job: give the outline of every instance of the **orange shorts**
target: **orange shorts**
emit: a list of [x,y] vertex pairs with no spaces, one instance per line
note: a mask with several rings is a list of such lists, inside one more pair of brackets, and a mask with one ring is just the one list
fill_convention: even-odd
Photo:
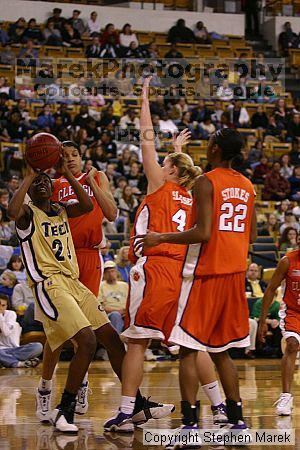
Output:
[[130,286],[126,309],[125,330],[121,336],[125,338],[150,338],[164,340],[168,340],[170,332],[174,325],[176,316],[181,283],[181,279],[182,261],[177,261],[167,257],[153,256],[140,258],[136,264],[130,271]]
[[102,275],[103,268],[102,259],[99,250],[95,249],[89,249],[82,248],[78,249],[75,249],[79,268],[79,280],[97,297],[98,297]]
[[299,312],[289,308],[289,306],[282,300],[279,313],[280,321],[280,327],[282,334],[282,336],[286,339],[293,337],[297,339],[300,346],[300,310]]
[[247,347],[250,343],[249,336],[248,307],[245,292],[245,272],[240,273],[192,278],[193,277],[183,279],[180,296],[176,321],[169,340],[174,343],[197,350],[206,350],[210,352],[219,352],[224,351],[232,347]]

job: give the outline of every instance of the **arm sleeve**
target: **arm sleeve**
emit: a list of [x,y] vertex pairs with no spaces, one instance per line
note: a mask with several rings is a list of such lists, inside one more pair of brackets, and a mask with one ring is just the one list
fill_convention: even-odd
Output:
[[5,314],[6,315],[0,314],[0,329],[2,334],[7,337],[8,336],[14,331],[14,327],[16,323],[16,313],[13,311],[6,311]]

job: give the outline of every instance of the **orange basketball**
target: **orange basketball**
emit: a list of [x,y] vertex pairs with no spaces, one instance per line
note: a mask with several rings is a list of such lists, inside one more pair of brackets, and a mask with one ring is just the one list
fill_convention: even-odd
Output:
[[43,132],[35,135],[27,142],[25,153],[25,157],[28,163],[35,169],[45,170],[50,168],[54,166],[58,163],[60,157],[62,144],[55,136],[48,133]]

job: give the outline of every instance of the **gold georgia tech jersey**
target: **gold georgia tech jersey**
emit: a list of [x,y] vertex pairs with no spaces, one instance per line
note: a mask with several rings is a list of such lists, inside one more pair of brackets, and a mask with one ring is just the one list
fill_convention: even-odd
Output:
[[47,213],[37,207],[31,202],[29,206],[31,213],[30,225],[27,230],[16,229],[20,243],[23,261],[25,266],[30,287],[36,283],[40,282],[54,274],[60,273],[75,279],[79,277],[79,271],[75,252],[67,215],[65,208],[58,204],[51,204],[51,211]]

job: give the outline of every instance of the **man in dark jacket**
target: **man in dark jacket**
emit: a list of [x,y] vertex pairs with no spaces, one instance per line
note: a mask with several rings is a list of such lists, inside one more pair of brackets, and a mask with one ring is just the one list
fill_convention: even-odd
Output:
[[184,19],[179,19],[176,24],[175,26],[171,27],[171,28],[168,33],[168,42],[175,43],[192,43],[196,41],[195,36],[192,30],[185,26],[185,22]]
[[267,286],[267,285],[264,281],[260,279],[259,266],[255,263],[253,263],[249,265],[246,277],[245,284],[245,289],[246,293],[250,293],[250,297],[255,297],[262,298],[264,293]]

